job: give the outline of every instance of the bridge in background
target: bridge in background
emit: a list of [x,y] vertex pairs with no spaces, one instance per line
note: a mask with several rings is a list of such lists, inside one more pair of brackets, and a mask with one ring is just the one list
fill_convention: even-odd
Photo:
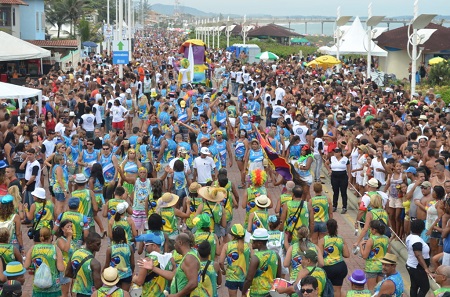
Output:
[[[248,25],[265,25],[270,23],[283,24],[288,24],[289,29],[291,24],[305,24],[305,33],[308,34],[308,24],[321,24],[321,34],[324,34],[324,23],[335,23],[336,19],[335,17],[274,17],[270,18],[264,17],[259,18],[246,18],[245,23]],[[389,31],[391,24],[401,24],[404,26],[408,25],[411,22],[412,18],[390,18],[386,17],[380,24],[386,24]],[[199,26],[226,26],[227,21],[220,20],[218,21],[212,21],[212,19],[207,20],[203,18],[191,18],[188,22],[195,26],[196,21],[205,21],[205,25],[196,25]],[[450,19],[440,19],[437,16],[433,22],[440,25],[450,25]],[[238,24],[242,24],[244,23],[244,18],[230,18],[230,23]],[[361,22],[364,23],[368,19],[365,17],[360,17]],[[352,18],[349,23],[353,22],[354,18]]]

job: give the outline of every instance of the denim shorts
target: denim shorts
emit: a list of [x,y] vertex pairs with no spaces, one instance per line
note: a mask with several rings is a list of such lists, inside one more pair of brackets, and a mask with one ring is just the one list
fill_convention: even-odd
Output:
[[61,272],[60,275],[60,284],[62,285],[69,284],[72,280],[71,278],[67,277],[64,276],[64,272]]
[[238,282],[230,281],[226,280],[225,285],[225,287],[231,290],[238,290],[238,288],[241,292],[243,289],[244,282]]
[[365,272],[367,280],[368,279],[380,277],[383,277],[384,276],[382,272]]
[[326,223],[324,222],[314,222],[314,232],[326,233],[327,231]]
[[57,201],[61,202],[65,202],[65,197],[64,193],[55,193],[55,197]]

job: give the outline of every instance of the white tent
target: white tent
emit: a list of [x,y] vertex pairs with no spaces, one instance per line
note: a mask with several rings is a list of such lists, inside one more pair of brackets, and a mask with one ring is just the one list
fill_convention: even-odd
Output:
[[38,89],[29,88],[16,85],[7,83],[0,82],[0,99],[17,99],[19,104],[19,109],[21,109],[23,105],[23,100],[27,98],[38,96],[38,114],[42,113],[41,112],[42,106],[42,91]]
[[[339,54],[352,54],[367,55],[369,47],[368,44],[368,36],[360,21],[359,17],[356,17],[354,21],[350,27],[343,30],[343,34],[339,48]],[[371,41],[370,43],[371,55],[374,56],[387,56],[387,52]],[[330,55],[337,55],[337,48],[335,44],[331,48],[326,50],[326,53]]]
[[0,39],[2,43],[2,46],[0,46],[0,61],[11,61],[33,59],[39,59],[52,56],[50,51],[37,46],[23,40],[15,37],[7,33],[0,31]]

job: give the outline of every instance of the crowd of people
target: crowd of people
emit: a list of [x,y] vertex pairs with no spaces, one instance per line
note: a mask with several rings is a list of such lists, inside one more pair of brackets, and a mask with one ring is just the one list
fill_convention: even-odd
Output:
[[[42,297],[73,296],[218,296],[221,285],[230,296],[264,297],[273,292],[295,296],[401,296],[407,290],[397,269],[398,259],[391,249],[392,240],[404,243],[408,253],[406,265],[411,281],[410,296],[425,296],[430,288],[430,279],[441,286],[435,297],[450,291],[450,174],[448,160],[450,156],[450,107],[431,89],[424,93],[410,94],[401,83],[381,88],[364,76],[366,63],[352,59],[340,69],[307,68],[304,63],[313,58],[293,56],[276,62],[248,63],[226,50],[209,50],[207,57],[211,85],[184,83],[177,80],[178,47],[187,37],[174,31],[154,31],[137,32],[132,64],[124,66],[124,79],[118,78],[118,68],[104,55],[95,55],[67,71],[53,71],[37,80],[27,79],[28,86],[42,89],[44,101],[41,110],[32,98],[21,109],[16,109],[14,100],[3,100],[0,109],[0,140],[3,145],[3,157],[0,163],[0,280],[3,284],[1,296],[20,296],[26,273],[32,274],[32,296]],[[348,213],[348,191],[352,191],[360,200],[355,226],[355,241],[349,242],[340,235],[337,221],[333,217],[340,206],[340,214]],[[290,181],[273,166],[263,143],[289,164]],[[345,258],[360,257],[366,261],[363,270],[349,271]],[[323,175],[328,171],[331,180],[332,198],[325,189]],[[267,189],[279,186],[282,194],[274,198]],[[98,252],[106,245],[105,263],[99,263]],[[231,179],[228,173],[235,165],[239,174]],[[348,280],[352,289],[345,293],[341,286]]]

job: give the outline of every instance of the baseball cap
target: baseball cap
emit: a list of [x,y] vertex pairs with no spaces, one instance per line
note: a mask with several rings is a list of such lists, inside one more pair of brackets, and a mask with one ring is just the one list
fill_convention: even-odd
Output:
[[74,209],[78,208],[80,203],[80,199],[76,197],[73,197],[69,199],[68,204],[68,205],[70,209]]
[[417,172],[416,168],[415,168],[411,166],[409,167],[403,172],[408,173],[416,174]]
[[202,153],[200,154],[210,155],[210,152],[208,148],[204,147],[202,147],[200,151]]
[[432,187],[431,183],[428,181],[424,181],[423,183],[422,181],[421,188],[428,188]]
[[142,234],[136,237],[135,240],[137,242],[152,243],[157,245],[161,245],[162,243],[161,238],[158,236],[152,233],[148,233],[146,234]]
[[187,151],[185,147],[181,147],[178,149],[178,153],[187,153]]

